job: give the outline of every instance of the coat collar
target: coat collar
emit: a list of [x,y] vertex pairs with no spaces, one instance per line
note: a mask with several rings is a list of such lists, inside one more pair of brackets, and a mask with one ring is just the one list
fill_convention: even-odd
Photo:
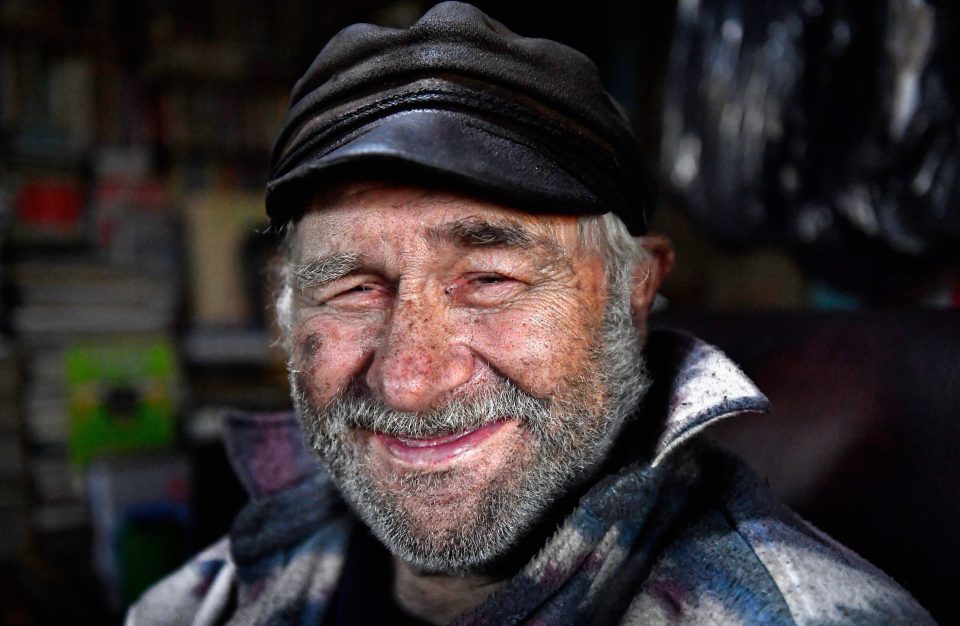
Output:
[[661,330],[652,332],[645,349],[653,381],[654,394],[659,395],[665,403],[654,446],[652,465],[658,467],[675,451],[706,428],[724,419],[746,413],[767,413],[771,407],[770,402],[732,360],[716,347],[684,332],[672,330]]

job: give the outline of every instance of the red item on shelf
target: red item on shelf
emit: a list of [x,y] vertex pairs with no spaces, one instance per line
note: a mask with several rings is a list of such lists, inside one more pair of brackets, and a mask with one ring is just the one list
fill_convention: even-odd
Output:
[[18,221],[21,225],[34,229],[64,233],[75,232],[79,226],[82,213],[82,194],[76,183],[57,181],[33,181],[25,184],[20,190],[16,201]]

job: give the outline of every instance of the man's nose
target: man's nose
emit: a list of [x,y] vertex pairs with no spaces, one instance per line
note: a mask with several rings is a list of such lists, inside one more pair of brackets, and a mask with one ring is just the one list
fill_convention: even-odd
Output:
[[371,389],[376,390],[390,407],[404,411],[426,411],[436,408],[437,401],[444,395],[470,380],[473,373],[474,357],[467,347],[454,340],[454,332],[439,303],[420,302],[416,297],[397,298],[382,344],[377,349],[367,374],[367,383]]

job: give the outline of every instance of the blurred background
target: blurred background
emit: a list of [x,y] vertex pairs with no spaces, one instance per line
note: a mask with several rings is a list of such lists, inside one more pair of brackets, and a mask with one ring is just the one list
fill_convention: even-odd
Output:
[[[357,20],[406,27],[434,2],[419,0],[188,0],[0,0],[0,624],[114,624],[144,588],[225,532],[245,499],[219,443],[220,422],[227,410],[274,411],[289,409],[282,353],[273,346],[270,269],[277,243],[264,230],[262,199],[269,150],[293,83],[332,34]],[[960,263],[960,16],[954,3],[917,0],[662,0],[654,2],[532,0],[475,2],[519,34],[556,38],[594,58],[610,90],[632,116],[660,182],[652,196],[653,228],[674,239],[679,263],[664,289],[657,323],[689,329],[729,351],[774,402],[772,415],[723,423],[712,435],[744,456],[793,508],[898,579],[943,623],[960,622],[952,591],[960,581]]]

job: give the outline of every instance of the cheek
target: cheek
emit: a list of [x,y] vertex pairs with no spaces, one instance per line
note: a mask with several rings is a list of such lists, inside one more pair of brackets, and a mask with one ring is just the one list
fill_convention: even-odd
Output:
[[363,369],[372,340],[377,333],[364,325],[352,325],[320,320],[312,320],[297,326],[293,332],[293,363],[299,388],[308,395],[312,403],[323,404],[329,401],[348,386]]
[[477,332],[473,335],[476,348],[491,365],[532,394],[543,397],[550,394],[572,374],[582,369],[589,352],[589,342],[584,338],[591,335],[586,329],[590,328],[590,321],[582,311],[574,310],[561,314],[558,310],[552,314],[541,311],[518,310],[508,311],[486,318],[477,319],[475,324]]

